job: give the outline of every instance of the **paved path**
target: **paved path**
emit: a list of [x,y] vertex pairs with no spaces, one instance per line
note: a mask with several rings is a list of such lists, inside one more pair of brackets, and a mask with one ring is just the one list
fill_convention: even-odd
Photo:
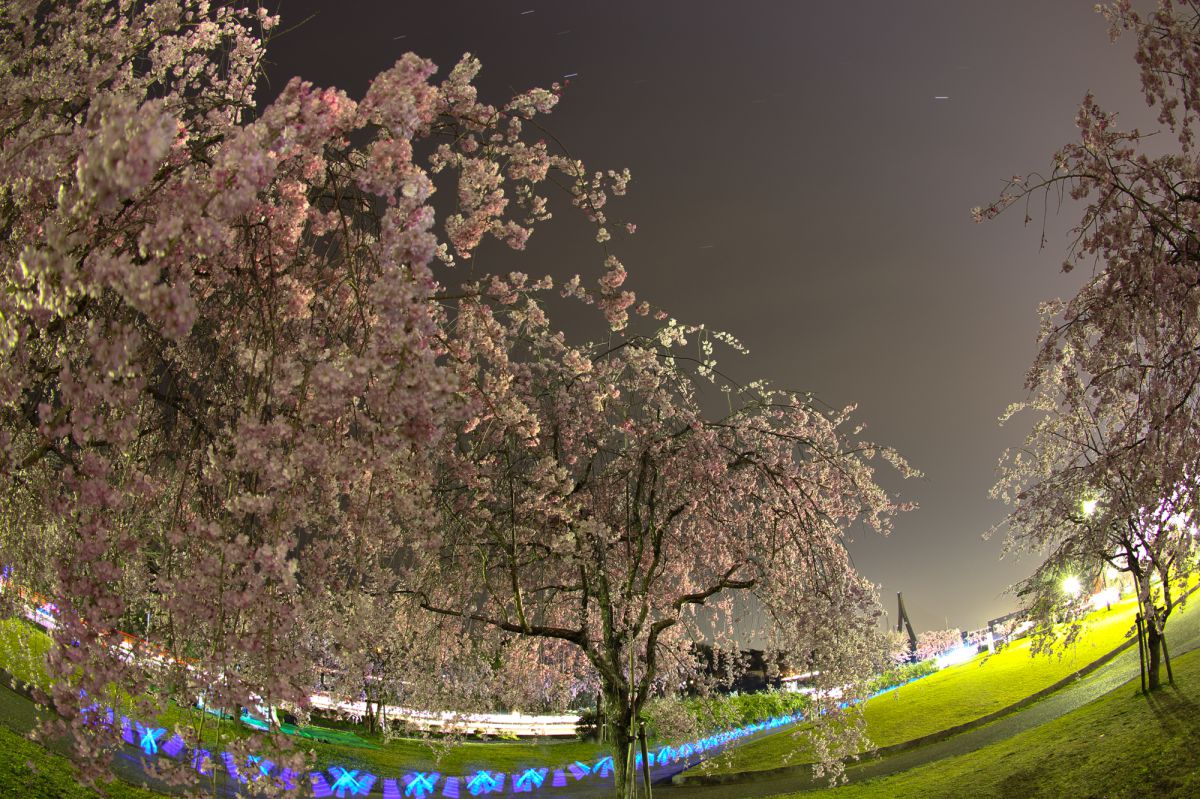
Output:
[[[1138,676],[1139,649],[1135,646],[1124,651],[1089,675],[1036,703],[986,725],[941,741],[879,759],[870,760],[847,768],[847,778],[852,783],[898,773],[926,763],[971,752],[1062,716],[1120,687]],[[820,787],[823,783],[813,779],[809,770],[802,767],[793,772],[722,785],[706,786],[692,785],[655,787],[655,797],[701,797],[705,799],[736,799],[762,797]],[[1200,609],[1189,606],[1186,613],[1172,616],[1167,625],[1167,639],[1171,655],[1175,656],[1200,647]],[[1141,689],[1136,685],[1126,689],[1132,695]],[[1191,601],[1200,602],[1200,592]]]

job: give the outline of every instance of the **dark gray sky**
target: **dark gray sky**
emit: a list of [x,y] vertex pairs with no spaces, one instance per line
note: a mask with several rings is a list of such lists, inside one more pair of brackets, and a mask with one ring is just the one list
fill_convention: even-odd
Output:
[[[890,539],[856,530],[852,550],[858,569],[879,584],[894,624],[895,592],[902,590],[915,628],[974,627],[1016,606],[1004,589],[1032,569],[1030,560],[1000,559],[1001,542],[980,537],[1004,512],[987,496],[1002,449],[1020,440],[1020,424],[1001,431],[995,420],[1009,402],[1024,398],[1023,377],[1034,352],[1038,301],[1072,293],[1081,278],[1058,273],[1076,210],[1051,207],[1047,246],[1039,251],[1040,221],[1026,228],[1019,208],[984,226],[971,223],[969,208],[993,201],[1007,176],[1048,167],[1053,151],[1075,137],[1074,112],[1088,89],[1130,124],[1147,120],[1128,38],[1109,45],[1106,22],[1091,10],[1094,0],[760,0],[729,2],[710,0],[465,0],[316,2],[312,0],[270,0],[281,7],[284,29],[315,12],[316,19],[271,43],[271,96],[291,74],[361,96],[370,78],[410,49],[448,70],[465,50],[481,57],[483,98],[491,101],[577,73],[547,126],[591,168],[630,168],[631,190],[615,211],[638,225],[637,235],[614,242],[638,294],[684,319],[730,331],[751,350],[733,371],[816,393],[832,405],[856,402],[874,440],[898,447],[927,477],[896,485],[922,508],[900,518]],[[597,253],[586,237],[551,226],[533,236],[521,268],[531,273],[599,275]]]

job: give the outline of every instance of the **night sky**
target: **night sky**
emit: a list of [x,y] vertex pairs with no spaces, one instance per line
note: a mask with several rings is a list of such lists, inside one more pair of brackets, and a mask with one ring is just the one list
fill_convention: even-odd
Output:
[[[1110,45],[1105,21],[1092,11],[1094,0],[795,0],[791,2],[463,0],[325,2],[275,0],[287,29],[314,12],[317,17],[269,46],[269,99],[292,74],[361,97],[371,77],[409,50],[435,61],[443,74],[468,50],[482,59],[481,97],[496,104],[517,91],[573,76],[559,108],[545,123],[589,168],[630,168],[634,181],[613,215],[638,223],[636,236],[616,238],[613,249],[631,273],[627,286],[677,317],[734,333],[751,349],[749,358],[726,363],[738,377],[764,377],[781,387],[810,390],[833,406],[855,402],[873,440],[895,446],[926,475],[921,481],[884,481],[922,507],[900,518],[890,538],[855,529],[851,549],[859,570],[878,584],[894,625],[895,591],[902,591],[915,628],[973,628],[1017,605],[1004,589],[1033,569],[1031,559],[1001,558],[1002,540],[981,540],[1005,509],[987,497],[1002,450],[1022,438],[1024,419],[1001,430],[996,421],[1008,403],[1024,398],[1023,378],[1034,352],[1038,302],[1073,293],[1084,276],[1059,272],[1078,209],[1050,203],[1046,247],[1040,248],[1042,207],[1034,205],[1028,227],[1018,207],[987,225],[973,224],[969,208],[994,200],[1008,176],[1048,167],[1054,150],[1075,138],[1074,111],[1089,89],[1127,125],[1149,126],[1128,38]],[[598,250],[579,226],[550,224],[511,263],[498,252],[484,268],[593,277],[601,273]]]

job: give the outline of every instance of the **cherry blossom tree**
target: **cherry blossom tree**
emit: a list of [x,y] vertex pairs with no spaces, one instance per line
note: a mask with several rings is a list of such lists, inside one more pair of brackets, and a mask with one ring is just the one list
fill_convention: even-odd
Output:
[[[628,181],[626,173],[592,173],[526,131],[557,102],[557,87],[520,94],[501,107],[480,102],[472,83],[480,64],[468,55],[439,84],[433,64],[408,53],[374,79],[361,102],[295,78],[264,109],[251,106],[266,34],[278,23],[273,16],[199,2],[80,2],[14,2],[0,7],[0,230],[0,471],[4,484],[0,547],[23,584],[55,599],[62,610],[49,665],[56,682],[51,699],[86,755],[113,740],[85,723],[81,708],[99,698],[135,697],[147,715],[154,701],[192,702],[201,693],[216,707],[306,702],[313,660],[296,649],[330,640],[331,598],[360,592],[387,558],[424,538],[433,522],[430,465],[447,426],[470,417],[452,355],[453,326],[443,281],[489,237],[517,250],[549,212],[541,188],[557,182],[607,241],[605,201]],[[173,656],[164,673],[113,656],[111,630],[143,628]],[[614,288],[610,270],[588,296],[615,325],[633,300]],[[440,220],[429,199],[440,183],[455,201]]]
[[[1034,648],[1049,650],[1057,643],[1070,644],[1083,631],[1080,622],[1090,608],[1082,587],[1101,584],[1108,569],[1129,574],[1137,593],[1146,639],[1145,676],[1151,689],[1158,687],[1160,662],[1169,662],[1164,623],[1185,599],[1184,585],[1195,568],[1195,483],[1170,484],[1160,477],[1172,461],[1193,459],[1188,442],[1153,434],[1131,456],[1115,460],[1106,448],[1111,431],[1130,427],[1139,411],[1135,396],[1126,396],[1097,407],[1088,400],[1088,379],[1078,371],[1067,367],[1046,375],[1033,401],[1013,407],[1042,412],[1023,448],[1008,455],[1005,474],[993,493],[1015,505],[1007,520],[1011,545],[1031,549],[1044,554],[1042,565],[1018,587],[1039,623]],[[1071,622],[1060,642],[1054,624],[1063,621]]]
[[[1079,201],[1083,210],[1064,269],[1091,268],[1091,275],[1073,299],[1045,304],[1038,354],[1026,381],[1032,398],[1010,410],[1030,409],[1039,419],[1024,445],[1007,454],[995,493],[1014,504],[1007,521],[1012,545],[1050,555],[1048,561],[1023,587],[1044,621],[1070,609],[1060,584],[1064,568],[1092,574],[1105,562],[1134,573],[1151,637],[1151,685],[1155,685],[1163,624],[1173,605],[1171,590],[1197,568],[1186,536],[1171,531],[1188,528],[1196,512],[1197,457],[1194,444],[1200,435],[1197,381],[1200,376],[1200,192],[1194,138],[1200,105],[1200,3],[1163,0],[1145,17],[1123,0],[1103,7],[1114,39],[1126,31],[1137,37],[1137,59],[1146,103],[1158,110],[1159,134],[1121,130],[1116,115],[1103,110],[1089,93],[1076,116],[1081,140],[1058,151],[1049,174],[1014,178],[995,204],[974,211],[977,219],[991,218],[1014,203],[1049,202],[1052,193]],[[1163,586],[1154,599],[1146,576],[1157,572]]]
[[963,645],[962,635],[959,629],[925,631],[918,635],[915,653],[917,660],[924,660],[935,657],[945,652]]
[[896,630],[889,630],[884,634],[884,665],[889,666],[902,665],[911,661],[913,656],[912,644],[907,634]]
[[[21,583],[57,600],[61,613],[50,660],[53,705],[96,774],[113,739],[82,712],[92,701],[134,701],[145,718],[169,700],[226,707],[287,704],[304,711],[315,665],[334,658],[345,674],[386,679],[418,707],[477,706],[501,697],[550,705],[598,686],[607,699],[622,786],[632,725],[649,694],[676,686],[690,670],[690,642],[702,631],[731,640],[732,593],[749,591],[769,616],[774,645],[819,674],[824,687],[853,693],[878,653],[873,588],[853,572],[841,538],[855,521],[886,531],[897,504],[873,482],[878,457],[908,471],[896,454],[861,441],[846,411],[825,410],[805,395],[728,383],[715,370],[710,333],[668,321],[657,330],[625,284],[625,268],[605,249],[615,230],[606,202],[626,189],[627,172],[592,172],[539,137],[537,117],[556,105],[558,88],[529,90],[499,107],[480,102],[472,83],[480,64],[468,55],[437,83],[433,64],[409,53],[375,78],[360,101],[294,78],[266,108],[250,102],[273,16],[199,2],[72,2],[15,2],[0,7],[0,247],[0,474],[5,482],[0,547]],[[603,260],[597,281],[467,273],[455,268],[490,238],[517,250],[550,215],[546,190],[555,184],[593,225]],[[546,314],[554,290],[590,312],[611,338],[596,345],[570,346]],[[137,629],[170,654],[162,666],[113,656],[113,629]],[[851,739],[833,734],[817,739],[818,758],[833,764]],[[374,643],[370,631],[389,622],[407,629]],[[270,741],[222,741],[235,756]],[[439,216],[431,198],[440,186],[453,200]],[[847,714],[829,699],[824,729]],[[631,311],[647,330],[629,331]]]
[[[732,601],[739,594],[751,595],[772,621],[764,632],[807,671],[817,673],[823,690],[818,751],[826,768],[857,749],[854,724],[832,731],[844,715],[834,698],[858,690],[875,668],[881,646],[875,626],[879,611],[874,589],[855,574],[842,543],[845,527],[859,520],[884,532],[898,506],[874,481],[872,460],[884,457],[907,474],[908,468],[895,453],[860,441],[848,428],[850,410],[823,411],[811,398],[757,384],[738,388],[716,372],[711,348],[721,336],[671,320],[651,335],[628,334],[585,346],[572,346],[549,326],[539,306],[518,301],[507,282],[476,285],[477,304],[459,306],[457,357],[472,364],[474,390],[485,409],[458,428],[453,456],[441,468],[437,490],[441,519],[436,554],[399,586],[431,613],[518,639],[577,674],[585,691],[598,682],[614,754],[618,794],[625,787],[638,715],[653,693],[678,691],[697,666],[691,644],[706,633],[728,646],[735,635]],[[706,389],[727,406],[723,414],[704,413]]]

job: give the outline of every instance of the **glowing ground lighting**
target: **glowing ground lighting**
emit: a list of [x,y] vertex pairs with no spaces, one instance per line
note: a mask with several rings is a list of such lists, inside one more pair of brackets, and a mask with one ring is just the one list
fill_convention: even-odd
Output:
[[1091,597],[1090,602],[1095,610],[1099,610],[1107,607],[1120,600],[1120,594],[1114,589],[1110,588],[1097,593]]
[[139,721],[136,725],[139,738],[139,747],[148,755],[155,755],[159,750],[158,739],[165,735],[166,730],[163,728],[145,728]]
[[212,774],[211,767],[212,761],[211,754],[208,750],[200,749],[195,749],[193,753],[192,762],[193,767],[201,776],[209,776]]
[[230,778],[237,782],[244,784],[248,782],[247,778],[242,775],[232,754],[228,752],[221,752],[221,758],[225,765]]
[[328,772],[336,778],[329,790],[339,799],[343,799],[347,796],[368,795],[375,780],[374,775],[368,774],[359,775],[359,771],[344,769],[337,767],[331,767]]
[[[216,752],[190,747],[178,733],[168,737],[165,729],[146,725],[93,702],[81,711],[91,724],[108,727],[115,736],[151,756],[176,758],[208,777],[218,770],[226,771],[234,784],[269,783],[280,792],[293,792],[316,799],[371,797],[382,799],[465,799],[459,791],[464,786],[471,796],[525,793],[562,796],[556,791],[578,782],[591,782],[613,778],[613,757],[599,757],[593,762],[575,761],[555,769],[541,767],[515,769],[510,785],[506,786],[507,773],[478,770],[471,775],[445,776],[435,772],[411,771],[401,777],[381,779],[364,771],[331,766],[324,772],[298,773],[287,767],[279,768],[269,759],[252,754],[234,756],[231,752]],[[675,746],[663,746],[648,756],[651,764],[663,765],[728,744],[762,730],[799,721],[798,715],[785,715],[727,730]],[[197,706],[227,718],[238,718],[208,705],[201,696]],[[264,723],[246,712],[237,715]],[[259,707],[269,719],[270,708]],[[303,777],[309,785],[303,788],[298,783]],[[635,758],[640,767],[643,757],[640,753]],[[80,692],[80,698],[86,700],[86,693]]]
[[973,646],[962,646],[951,650],[937,657],[936,662],[939,669],[964,663],[972,659],[977,653],[977,648]]
[[541,768],[539,769],[529,768],[514,777],[513,786],[513,792],[527,792],[541,787],[548,772],[548,768]]
[[467,783],[468,790],[472,796],[494,793],[499,793],[503,791],[504,773],[495,773],[482,770],[476,773]]
[[405,783],[404,796],[419,799],[424,799],[425,796],[433,794],[437,782],[440,775],[436,773],[415,772],[404,775],[402,779]]
[[1078,597],[1082,591],[1082,584],[1077,576],[1072,575],[1065,578],[1062,583],[1062,589],[1065,594],[1072,598]]

